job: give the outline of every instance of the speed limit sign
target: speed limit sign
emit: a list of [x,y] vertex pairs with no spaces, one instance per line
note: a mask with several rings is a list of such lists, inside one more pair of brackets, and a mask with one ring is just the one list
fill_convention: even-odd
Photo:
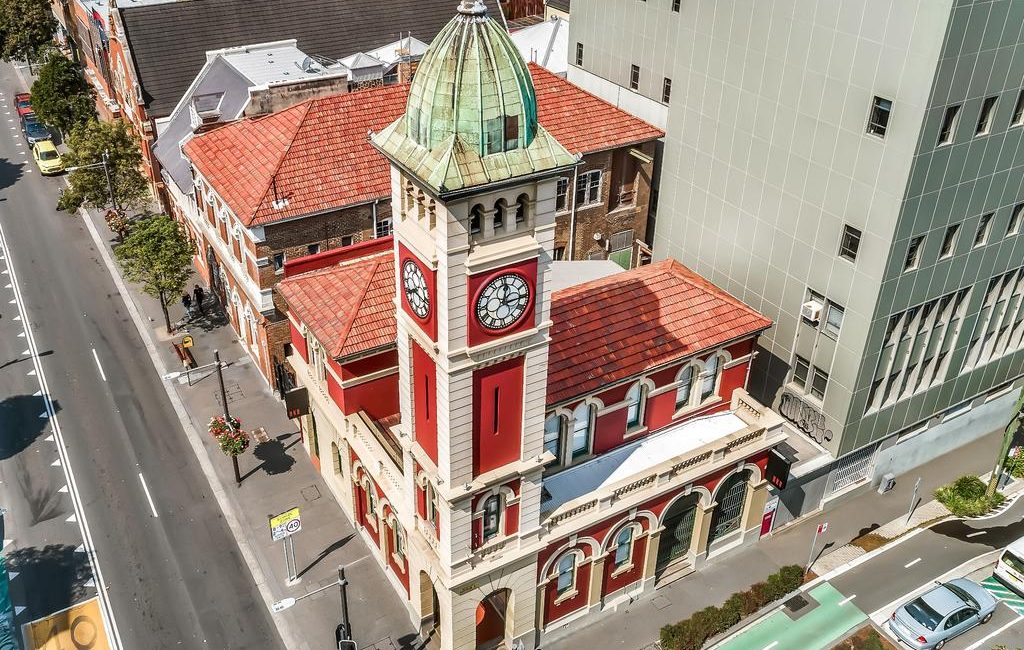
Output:
[[301,530],[301,525],[300,512],[298,506],[278,515],[270,518],[269,523],[272,537],[272,541],[278,541],[286,537],[293,535]]

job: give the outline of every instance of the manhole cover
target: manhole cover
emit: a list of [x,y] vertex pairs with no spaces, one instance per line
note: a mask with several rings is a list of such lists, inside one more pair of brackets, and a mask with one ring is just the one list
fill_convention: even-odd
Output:
[[301,494],[306,501],[313,501],[320,498],[321,494],[317,486],[313,485],[301,490]]
[[663,610],[671,605],[671,601],[661,594],[652,599],[652,604],[659,610]]
[[799,611],[809,604],[807,600],[800,595],[796,595],[783,603],[787,609],[793,612]]

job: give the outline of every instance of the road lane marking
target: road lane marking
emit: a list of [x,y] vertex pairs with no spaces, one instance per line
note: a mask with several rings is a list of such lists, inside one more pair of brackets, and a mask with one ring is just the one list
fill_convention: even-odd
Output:
[[904,565],[904,568],[909,568],[915,565],[920,562],[921,562],[921,558],[920,557]]
[[983,530],[982,531],[978,531],[973,533],[968,534],[964,537],[968,538],[971,538],[986,534],[987,531]]
[[846,604],[850,602],[856,598],[856,594],[854,594],[838,602],[837,605],[841,606]]
[[143,475],[140,471],[138,476],[142,485],[147,499],[154,517],[157,518],[159,517],[149,490]]
[[0,222],[0,251],[8,261],[8,265],[1,273],[9,276],[17,301],[17,310],[27,335],[27,341],[32,352],[31,357],[33,368],[28,374],[36,376],[46,409],[50,416],[49,423],[57,444],[58,458],[61,462],[69,490],[74,511],[66,521],[76,522],[83,539],[89,564],[97,584],[103,618],[111,634],[115,650],[119,650],[124,648],[97,556],[90,527],[85,514],[85,510],[72,467],[69,461],[70,456],[63,438],[63,433],[53,404],[29,317],[21,291],[20,283],[13,262],[10,258],[8,241],[1,220]]
[[97,367],[102,378],[104,382],[107,382],[107,378],[104,371],[99,359],[96,349],[92,347],[92,354],[94,358]]
[[777,646],[779,645],[779,641],[773,641],[773,642],[763,648],[763,650],[771,650]]

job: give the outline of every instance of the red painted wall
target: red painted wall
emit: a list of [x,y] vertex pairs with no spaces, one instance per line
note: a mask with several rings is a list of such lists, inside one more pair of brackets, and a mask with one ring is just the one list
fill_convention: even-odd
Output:
[[356,377],[362,376],[385,369],[397,367],[398,363],[398,359],[397,350],[393,349],[381,353],[345,362],[341,364],[341,375],[342,379],[347,380]]
[[433,360],[417,343],[411,343],[412,355],[413,394],[414,406],[414,433],[415,439],[434,464],[438,463],[437,424],[436,414],[437,404],[436,397],[437,393],[436,368]]
[[[496,270],[470,276],[468,282],[467,327],[468,342],[470,346],[481,344],[535,326],[535,313],[537,274],[537,260],[533,259]],[[525,278],[531,292],[529,306],[520,319],[504,330],[491,331],[481,326],[475,315],[476,311],[475,305],[481,291],[488,282],[496,277],[510,272],[517,273]]]
[[284,277],[289,277],[313,270],[320,269],[335,265],[343,261],[357,259],[371,254],[383,252],[393,247],[393,238],[390,236],[362,242],[348,246],[330,250],[286,261],[284,267]]
[[[388,563],[394,574],[405,589],[407,597],[409,592],[408,562],[406,557],[402,556],[401,562],[395,562],[393,549],[389,549],[388,556]],[[391,530],[390,526],[385,525],[390,541]],[[391,543],[389,540],[389,547]]]
[[[398,266],[396,268],[399,286],[398,290],[401,297],[401,307],[406,314],[411,317],[432,340],[436,342],[437,338],[436,297],[436,272],[399,242],[398,248],[399,254]],[[421,318],[413,312],[410,306],[402,284],[403,267],[406,261],[413,261],[424,275],[430,305],[429,310],[425,318]]]
[[601,454],[623,444],[626,426],[626,409],[622,408],[598,417],[595,420],[594,443],[593,449],[595,454]]
[[392,374],[378,379],[366,382],[341,390],[344,396],[346,413],[353,413],[363,409],[372,419],[381,419],[399,412],[398,371]]
[[613,577],[614,569],[614,548],[611,549],[611,553],[605,558],[604,573],[602,585],[602,595],[607,595],[634,583],[642,577],[646,551],[649,537],[633,538],[633,557],[632,566],[630,570]]
[[308,351],[305,339],[293,322],[289,321],[291,341],[294,349],[299,354],[302,359],[308,363]]
[[524,358],[518,357],[507,361],[475,371],[473,377],[474,393],[473,456],[475,476],[518,460],[521,456]]

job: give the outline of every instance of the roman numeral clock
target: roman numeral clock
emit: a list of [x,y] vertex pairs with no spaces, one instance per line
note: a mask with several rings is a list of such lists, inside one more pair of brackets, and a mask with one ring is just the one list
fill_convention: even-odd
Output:
[[507,329],[521,319],[528,309],[531,299],[530,285],[526,278],[516,273],[502,273],[485,284],[475,301],[475,315],[481,326],[490,331],[498,331]]

